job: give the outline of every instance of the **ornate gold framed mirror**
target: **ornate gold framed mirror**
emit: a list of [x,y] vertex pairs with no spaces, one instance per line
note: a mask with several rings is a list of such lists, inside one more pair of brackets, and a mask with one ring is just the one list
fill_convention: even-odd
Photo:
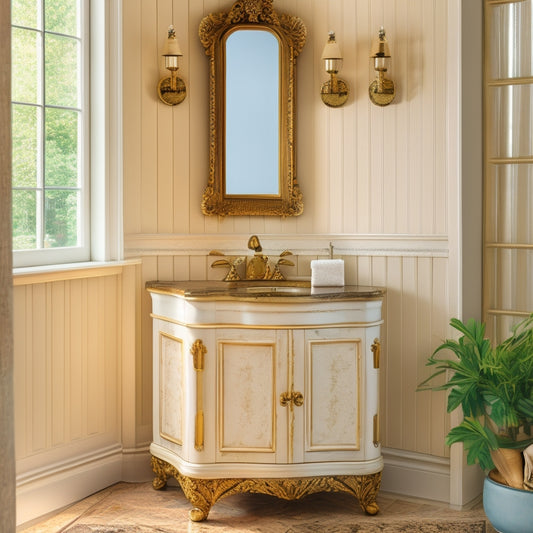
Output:
[[305,25],[298,17],[276,12],[272,5],[273,0],[237,0],[228,13],[211,13],[200,22],[199,35],[209,60],[210,79],[209,144],[209,178],[202,199],[202,212],[206,215],[267,215],[296,216],[303,212],[302,194],[296,179],[294,146],[295,96],[295,75],[296,59],[305,44],[307,32]]

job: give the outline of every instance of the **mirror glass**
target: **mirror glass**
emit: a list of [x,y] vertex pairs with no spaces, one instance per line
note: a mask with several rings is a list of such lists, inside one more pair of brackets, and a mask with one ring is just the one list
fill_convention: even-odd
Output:
[[237,0],[229,12],[212,13],[201,20],[199,36],[209,60],[209,175],[202,199],[202,212],[206,215],[260,215],[297,216],[303,212],[303,200],[296,177],[295,162],[295,95],[296,59],[305,44],[307,31],[300,18],[286,14],[278,14],[273,7],[273,0]]
[[254,30],[244,29],[232,32],[228,35],[225,45],[225,111],[225,192],[226,196],[237,195],[280,195],[279,172],[279,85],[280,81],[279,68],[279,42],[275,34],[266,30]]

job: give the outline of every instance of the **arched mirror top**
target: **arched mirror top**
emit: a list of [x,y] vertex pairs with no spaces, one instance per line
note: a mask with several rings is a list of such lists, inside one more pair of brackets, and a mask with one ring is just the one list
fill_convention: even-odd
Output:
[[237,0],[228,13],[211,13],[200,22],[199,36],[209,58],[210,88],[209,179],[202,199],[202,212],[207,215],[267,215],[296,216],[303,212],[302,195],[295,175],[294,134],[295,104],[295,69],[296,59],[305,44],[307,30],[299,17],[275,12],[271,0]]

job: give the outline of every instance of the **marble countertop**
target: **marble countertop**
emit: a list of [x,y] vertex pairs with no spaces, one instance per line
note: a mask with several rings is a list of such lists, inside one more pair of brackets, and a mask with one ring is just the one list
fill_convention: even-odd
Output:
[[146,282],[146,288],[149,292],[173,295],[190,300],[263,300],[274,300],[289,299],[293,301],[316,300],[362,300],[381,299],[385,293],[385,289],[381,287],[350,285],[335,287],[311,287],[310,281],[302,280],[264,281],[243,281],[235,282],[213,281],[155,281]]

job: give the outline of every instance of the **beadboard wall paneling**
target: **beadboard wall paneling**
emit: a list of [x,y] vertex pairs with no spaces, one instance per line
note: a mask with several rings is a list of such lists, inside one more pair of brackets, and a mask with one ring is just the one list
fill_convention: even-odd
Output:
[[[232,233],[328,233],[447,234],[447,179],[446,175],[447,123],[447,2],[429,0],[275,0],[275,9],[300,16],[308,28],[308,38],[297,65],[296,163],[298,179],[304,195],[304,215],[295,218],[261,217],[206,217],[201,214],[200,203],[208,175],[208,62],[198,37],[199,22],[210,12],[230,10],[232,0],[159,0],[152,2],[124,1],[124,147],[125,233],[223,234]],[[396,100],[384,109],[373,105],[368,98],[368,85],[375,75],[368,57],[372,41],[383,23],[393,52],[390,75],[397,87]],[[187,96],[182,104],[170,108],[158,100],[156,88],[159,78],[167,75],[160,53],[170,23],[175,25],[183,56],[179,73],[187,85]],[[350,86],[349,100],[343,108],[330,109],[320,101],[319,88],[327,78],[320,56],[329,30],[335,30],[345,59],[340,75]]]
[[[427,357],[446,337],[448,317],[447,306],[447,257],[355,256],[344,256],[346,284],[353,284],[382,286],[388,288],[383,307],[384,326],[382,332],[384,362],[381,375],[382,443],[386,447],[445,457],[449,454],[443,440],[449,425],[445,412],[445,394],[415,392],[418,384],[429,375],[425,363]],[[152,256],[144,258],[142,267],[143,285],[150,280],[221,279],[222,273],[209,268],[210,258],[203,256]],[[150,423],[152,400],[151,382],[152,372],[151,349],[151,299],[145,290],[142,299],[143,365],[140,373],[143,411],[143,423]],[[320,255],[298,257],[298,265],[293,275],[310,276],[310,261]]]
[[124,460],[123,453],[133,453],[142,443],[134,433],[142,425],[136,413],[136,391],[132,388],[141,358],[136,349],[135,321],[139,311],[135,303],[137,281],[136,272],[140,265],[116,265],[74,269],[64,272],[46,272],[14,276],[14,323],[15,443],[17,479],[17,523],[20,524],[73,502],[118,481],[131,478],[131,470],[135,470],[136,479],[144,477],[148,468],[138,468],[135,457]]
[[16,420],[24,421],[17,425],[17,462],[19,475],[26,471],[25,464],[35,469],[34,459],[37,453],[48,450],[51,457],[39,459],[46,465],[51,459],[62,460],[85,445],[88,440],[97,440],[103,445],[120,443],[120,424],[119,391],[116,386],[120,369],[119,325],[120,321],[119,286],[117,276],[104,277],[15,286],[15,339],[17,387],[16,394]]

